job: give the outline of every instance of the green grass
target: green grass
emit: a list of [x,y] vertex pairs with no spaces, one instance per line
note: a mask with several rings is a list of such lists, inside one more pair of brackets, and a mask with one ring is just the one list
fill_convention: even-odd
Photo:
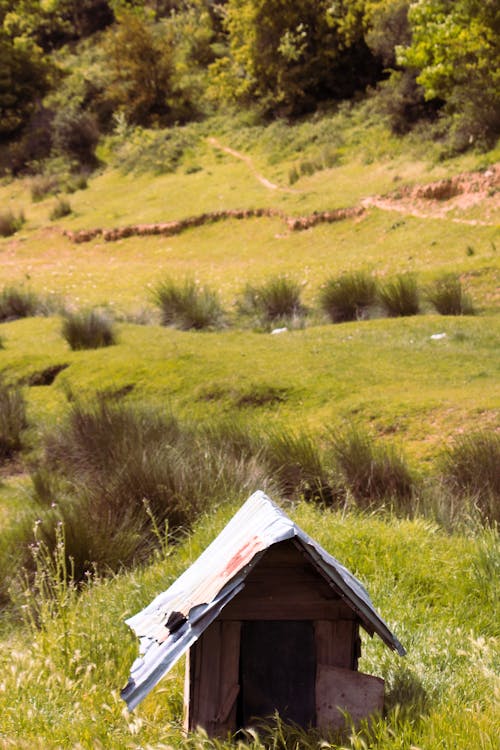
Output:
[[[497,688],[495,638],[498,634],[498,618],[492,608],[498,579],[483,576],[494,558],[497,539],[492,532],[449,536],[427,521],[384,520],[378,517],[320,511],[309,505],[300,504],[288,512],[309,533],[364,581],[377,608],[407,648],[408,655],[401,659],[377,640],[363,639],[362,670],[385,678],[387,717],[373,725],[371,748],[432,747],[437,738],[443,747],[483,747],[491,750],[495,747],[497,710],[494,694]],[[134,713],[128,715],[118,694],[137,651],[137,643],[122,621],[167,587],[226,523],[234,509],[234,504],[202,519],[195,535],[150,567],[92,585],[80,595],[63,584],[52,564],[52,579],[57,582],[54,600],[38,599],[42,629],[20,628],[10,634],[9,645],[1,654],[3,689],[0,693],[0,725],[4,742],[20,747],[80,747],[90,748],[185,747],[230,748],[230,742],[211,743],[201,737],[184,740],[179,727],[182,711],[182,663],[166,676]],[[355,734],[341,746],[354,749],[365,747]],[[315,746],[302,735],[303,747]],[[249,743],[255,750],[264,746],[256,741]]]
[[[263,421],[271,416],[293,427],[308,426],[317,431],[326,425],[355,421],[370,425],[376,434],[398,436],[409,448],[412,454],[432,456],[445,438],[466,427],[493,427],[498,404],[496,395],[498,336],[494,328],[485,326],[480,316],[458,318],[427,315],[410,318],[386,319],[313,327],[276,336],[245,331],[186,333],[156,326],[117,324],[119,340],[115,346],[93,351],[71,352],[60,335],[60,320],[39,318],[16,321],[3,326],[2,366],[16,379],[27,379],[53,365],[69,364],[50,387],[32,387],[27,394],[28,407],[34,421],[52,420],[66,411],[68,394],[92,395],[98,390],[117,390],[133,386],[129,398],[171,404],[181,416],[207,419],[241,410],[241,405]],[[271,385],[273,398],[252,399],[248,395],[263,387],[268,394]],[[443,332],[447,336],[435,341],[430,336]]]
[[[44,565],[57,585],[45,610],[45,597],[38,596],[40,630],[16,621],[8,608],[1,612],[0,745],[19,748],[88,748],[217,747],[202,737],[185,739],[178,730],[182,711],[182,664],[167,677],[133,716],[127,714],[118,696],[138,646],[121,621],[169,585],[227,522],[242,487],[266,484],[292,498],[292,516],[367,584],[375,603],[408,649],[408,657],[401,661],[377,642],[366,642],[360,668],[385,677],[387,716],[362,737],[357,732],[343,742],[348,749],[475,748],[493,750],[496,742],[498,673],[498,535],[483,527],[477,488],[459,494],[450,479],[436,490],[443,450],[456,446],[459,435],[494,435],[498,416],[499,211],[493,200],[441,216],[417,216],[369,207],[355,218],[295,232],[279,217],[223,221],[194,228],[174,237],[134,237],[107,244],[101,236],[86,244],[74,244],[60,231],[167,221],[219,209],[273,207],[292,217],[359,204],[363,198],[487,166],[500,158],[498,149],[486,155],[471,153],[454,160],[439,160],[438,143],[429,148],[417,139],[396,139],[362,110],[338,113],[306,120],[293,127],[278,122],[265,127],[219,119],[200,125],[200,138],[181,158],[176,172],[156,176],[105,169],[88,180],[88,189],[71,194],[72,213],[50,222],[54,197],[41,195],[16,235],[0,239],[3,286],[19,288],[26,285],[41,299],[78,308],[100,307],[116,320],[117,344],[103,349],[72,351],[61,335],[60,317],[30,318],[2,323],[0,372],[9,383],[22,384],[28,414],[20,466],[4,469],[0,486],[0,570],[7,571],[0,588],[3,603],[17,595],[21,604],[32,604],[37,592],[11,577],[36,518],[64,519],[66,540],[47,532],[31,567],[31,582]],[[156,540],[155,563],[85,585],[79,594],[60,577],[62,557],[47,558],[48,550],[62,541],[76,550],[105,550],[115,571],[129,537],[103,523],[100,535],[82,532],[82,518],[92,519],[93,502],[82,493],[82,515],[77,518],[72,483],[42,472],[42,435],[64,427],[72,406],[99,393],[127,407],[173,412],[182,423],[196,424],[197,451],[206,439],[211,447],[207,476],[221,478],[215,511],[202,504],[196,533],[175,549],[153,534],[147,552]],[[179,331],[159,325],[150,310],[152,289],[165,278],[193,278],[214,291],[231,317],[237,296],[247,283],[256,289],[275,276],[297,279],[304,305],[313,311],[305,327],[276,336],[232,327],[216,332]],[[476,316],[440,316],[424,301],[420,316],[321,325],[313,310],[325,279],[366,270],[381,286],[404,274],[416,274],[422,290],[444,274],[455,273],[474,301]],[[302,496],[337,505],[338,473],[326,435],[353,427],[366,434],[377,459],[403,449],[410,472],[422,476],[422,497],[410,508],[381,498],[369,516],[345,510],[343,488],[341,513],[301,503]],[[29,180],[0,184],[0,202],[18,213],[31,202]],[[168,462],[150,448],[152,465],[141,475],[136,454],[130,478],[150,491]],[[259,182],[248,164],[212,146],[205,137],[212,136],[252,157],[255,169],[279,186],[271,191]],[[37,503],[26,475],[8,476],[29,461],[39,464]],[[266,746],[286,747],[278,729]],[[310,174],[300,164],[320,164],[325,167]],[[313,739],[300,736],[299,746],[313,746]],[[288,175],[294,167],[298,175],[291,188]],[[206,487],[192,468],[192,481]],[[427,518],[404,519],[425,511]],[[324,157],[331,147],[335,163]]]

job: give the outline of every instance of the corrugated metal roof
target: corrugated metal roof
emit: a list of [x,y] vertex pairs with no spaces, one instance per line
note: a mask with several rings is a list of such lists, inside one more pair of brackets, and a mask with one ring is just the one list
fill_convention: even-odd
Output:
[[251,496],[217,537],[193,564],[164,592],[160,594],[144,609],[126,621],[140,639],[140,657],[133,663],[128,684],[121,693],[130,710],[136,707],[164,675],[191,646],[231,600],[244,588],[246,576],[267,549],[275,544],[291,539],[300,545],[320,572],[357,613],[363,625],[370,634],[377,633],[389,647],[404,655],[405,650],[376,611],[364,586],[342,565],[304,532],[260,490]]

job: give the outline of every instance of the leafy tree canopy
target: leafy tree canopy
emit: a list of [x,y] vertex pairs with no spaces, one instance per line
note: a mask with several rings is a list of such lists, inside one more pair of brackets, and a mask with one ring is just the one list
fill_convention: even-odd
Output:
[[266,111],[294,114],[310,108],[317,99],[349,97],[357,88],[362,88],[373,76],[374,63],[363,38],[363,17],[365,0],[297,0],[291,3],[286,0],[228,0],[225,13],[225,24],[229,38],[229,54],[215,63],[212,69],[212,83],[219,95],[226,99],[247,100],[258,99]]
[[456,133],[466,140],[489,139],[498,135],[500,128],[500,44],[500,5],[497,0],[421,0],[411,3],[409,16],[412,32],[411,45],[398,49],[398,60],[403,65],[415,67],[419,72],[417,81],[424,87],[426,98],[441,97],[446,103],[447,111],[454,116]]

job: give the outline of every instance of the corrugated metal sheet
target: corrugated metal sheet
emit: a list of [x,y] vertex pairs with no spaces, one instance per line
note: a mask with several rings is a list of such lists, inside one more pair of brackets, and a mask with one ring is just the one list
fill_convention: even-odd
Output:
[[377,633],[389,647],[404,655],[405,650],[376,611],[365,588],[349,571],[299,528],[260,490],[251,496],[217,537],[193,564],[172,585],[169,589],[158,596],[143,610],[126,621],[140,639],[140,657],[133,664],[129,681],[121,694],[130,710],[136,707],[162,677],[191,646],[231,600],[244,588],[246,576],[267,549],[277,543],[292,539],[301,546],[320,572],[359,615],[361,622],[370,634]]

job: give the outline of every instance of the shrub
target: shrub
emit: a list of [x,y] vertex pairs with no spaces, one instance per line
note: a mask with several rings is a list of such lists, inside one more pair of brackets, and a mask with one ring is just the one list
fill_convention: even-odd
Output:
[[71,206],[68,200],[64,198],[58,198],[56,203],[50,213],[49,217],[51,221],[57,220],[71,214],[72,210]]
[[3,322],[20,318],[36,316],[41,309],[41,303],[38,297],[32,292],[22,288],[8,287],[4,287],[0,293],[0,322]]
[[21,229],[21,228],[25,222],[25,217],[22,211],[16,216],[11,209],[10,209],[0,211],[0,236],[5,237],[11,236]]
[[211,328],[222,326],[224,315],[217,293],[206,287],[199,286],[193,279],[186,279],[181,285],[173,280],[168,278],[158,285],[153,292],[153,299],[160,310],[162,325],[173,326],[182,330]]
[[97,163],[95,151],[100,135],[98,124],[94,115],[81,109],[74,105],[60,107],[56,112],[53,122],[53,143],[55,151],[72,160],[76,160],[78,164],[94,167]]
[[299,282],[282,275],[272,277],[266,282],[258,286],[247,284],[237,301],[237,308],[240,314],[257,318],[260,322],[269,323],[275,323],[279,321],[301,316],[305,313],[305,309],[300,300],[301,288]]
[[84,172],[78,172],[77,174],[71,175],[66,185],[66,189],[68,193],[73,193],[79,190],[83,190],[87,189],[88,185],[88,175]]
[[500,521],[500,435],[494,432],[478,432],[458,437],[453,444],[444,451],[440,459],[440,468],[443,481],[453,492],[472,499],[482,514],[491,521]]
[[445,315],[472,315],[475,311],[470,297],[464,292],[460,278],[456,273],[448,273],[435,280],[434,284],[429,287],[427,291],[427,298],[440,314]]
[[419,293],[416,279],[413,274],[398,275],[395,280],[389,281],[383,284],[378,291],[378,297],[386,313],[391,317],[407,316],[418,315],[420,308]]
[[63,321],[62,330],[62,334],[72,350],[92,349],[110,346],[116,343],[116,336],[113,323],[107,316],[100,312],[95,310],[72,313],[66,313]]
[[354,428],[352,428],[332,436],[332,446],[334,461],[347,493],[351,495],[360,506],[367,506],[386,499],[407,504],[412,498],[414,491],[414,479],[403,456],[395,447],[382,444],[376,444],[370,436]]
[[365,318],[369,307],[375,304],[377,288],[375,280],[365,272],[360,271],[343,275],[337,278],[329,278],[320,292],[319,299],[320,309],[335,323],[346,322]]
[[0,376],[0,460],[8,459],[22,448],[22,441],[21,436],[23,431],[27,425],[26,414],[26,408],[24,398],[21,389],[15,385],[8,385]]
[[57,194],[61,190],[60,177],[55,174],[42,174],[35,177],[31,180],[31,185],[30,189],[32,201],[35,202],[39,202],[49,195]]

